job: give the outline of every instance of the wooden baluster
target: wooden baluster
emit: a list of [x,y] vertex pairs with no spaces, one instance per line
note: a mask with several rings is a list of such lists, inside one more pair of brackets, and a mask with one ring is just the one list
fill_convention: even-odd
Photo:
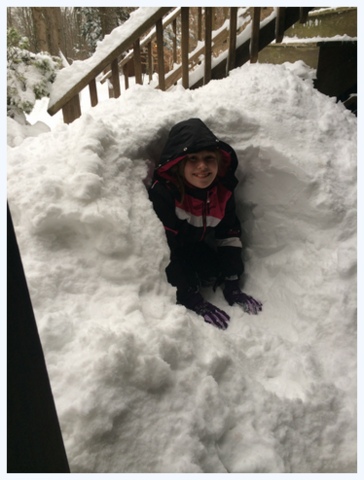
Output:
[[205,56],[204,77],[203,84],[206,85],[211,79],[211,75],[212,53],[212,16],[213,18],[212,11],[212,7],[205,7]]
[[123,66],[124,81],[125,89],[126,91],[129,87],[129,74],[128,72],[129,68],[128,66],[129,62]]
[[197,31],[197,37],[198,41],[202,41],[202,7],[198,7],[198,14]]
[[151,82],[153,77],[153,63],[152,46],[152,42],[149,42],[147,46],[147,52],[148,64],[148,68],[149,82]]
[[173,37],[173,62],[176,64],[178,62],[177,53],[177,19],[176,19],[172,21]]
[[230,70],[235,69],[236,46],[237,24],[237,13],[238,7],[230,7],[229,34],[229,46],[228,55],[227,68],[226,75],[228,75]]
[[135,78],[135,82],[138,84],[142,84],[142,72],[141,63],[140,44],[140,40],[139,38],[134,42],[133,46],[134,56],[134,64]]
[[182,33],[181,48],[182,77],[182,84],[184,88],[189,89],[189,66],[188,62],[189,48],[189,7],[181,7],[181,29]]
[[98,104],[98,97],[97,92],[96,83],[95,79],[92,79],[89,84],[90,100],[92,108]]
[[275,27],[275,37],[276,43],[281,43],[283,39],[285,30],[285,19],[286,7],[278,7],[277,9],[277,13]]
[[158,67],[159,87],[163,92],[165,89],[165,77],[164,56],[163,33],[163,29],[162,18],[156,22],[157,51]]
[[117,58],[112,61],[111,66],[111,80],[113,88],[113,94],[114,98],[118,98],[119,97],[121,92],[120,85],[119,71],[118,64],[118,58]]
[[64,122],[65,123],[69,124],[73,122],[73,121],[81,116],[81,108],[80,103],[79,94],[76,94],[71,100],[64,105],[62,109]]
[[300,7],[300,20],[299,18],[300,23],[306,23],[306,22],[308,18],[309,11],[313,9],[309,7]]
[[250,44],[250,62],[252,63],[256,63],[258,59],[259,47],[260,20],[260,15],[261,7],[254,7],[253,9],[252,32],[252,34]]

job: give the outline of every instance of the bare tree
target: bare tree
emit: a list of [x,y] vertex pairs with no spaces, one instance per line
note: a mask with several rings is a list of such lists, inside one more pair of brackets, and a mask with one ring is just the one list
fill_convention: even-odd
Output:
[[36,51],[46,51],[53,55],[59,55],[60,47],[60,40],[61,36],[60,32],[61,28],[61,11],[60,7],[31,7],[33,19],[34,34],[36,41]]
[[62,20],[60,7],[43,7],[46,22],[47,30],[47,34],[48,52],[52,55],[59,55],[61,47],[61,20]]
[[44,12],[44,9],[40,7],[31,7],[31,11],[32,15],[33,23],[35,38],[35,44],[36,52],[44,51],[48,51],[47,28]]
[[27,7],[8,7],[7,12],[7,27],[10,28],[10,27],[14,28],[23,36],[27,37],[29,45],[29,49],[34,52],[36,51],[35,46],[34,31],[33,24],[33,20],[32,16],[31,9]]
[[91,55],[95,48],[96,42],[108,34],[116,27],[125,22],[135,7],[16,7],[7,7],[7,26],[15,28],[20,34],[28,38],[29,50],[35,53],[46,51],[53,55],[59,55],[60,50],[69,61],[77,59],[83,60]]
[[80,19],[78,13],[78,7],[72,8],[62,8],[61,11],[61,50],[65,57],[70,61],[74,59],[82,60],[88,57],[88,49],[80,34]]

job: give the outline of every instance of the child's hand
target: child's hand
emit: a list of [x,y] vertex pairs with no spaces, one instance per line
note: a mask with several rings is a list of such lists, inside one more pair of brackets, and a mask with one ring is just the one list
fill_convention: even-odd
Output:
[[225,281],[225,286],[223,290],[224,297],[230,305],[236,304],[242,307],[245,312],[249,314],[258,314],[262,309],[262,303],[258,300],[256,300],[252,297],[242,292],[237,279],[232,281]]
[[223,330],[227,329],[230,318],[228,314],[222,310],[207,301],[203,301],[203,302],[195,307],[195,311],[204,317],[205,322],[212,324],[218,328]]
[[230,318],[228,314],[222,310],[210,303],[204,300],[203,296],[198,292],[193,292],[183,303],[186,307],[200,315],[204,318],[205,322],[212,324],[218,328],[223,330],[227,329]]

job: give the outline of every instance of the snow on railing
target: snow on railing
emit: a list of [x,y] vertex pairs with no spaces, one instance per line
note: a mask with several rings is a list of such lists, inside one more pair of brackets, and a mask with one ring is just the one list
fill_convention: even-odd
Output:
[[[230,70],[250,61],[257,61],[259,51],[273,41],[280,42],[284,31],[299,20],[303,23],[312,7],[275,7],[265,19],[261,20],[261,7],[229,7],[227,17],[219,29],[212,30],[213,7],[197,8],[198,14],[199,38],[196,46],[190,53],[190,7],[171,8],[163,7],[143,7],[137,9],[124,24],[116,28],[99,43],[95,52],[88,60],[76,61],[59,72],[51,91],[48,113],[52,115],[62,109],[65,123],[70,123],[81,115],[79,94],[85,87],[89,87],[91,105],[95,106],[98,102],[96,83],[97,78],[102,81],[108,80],[111,84],[110,95],[116,98],[120,96],[120,67],[124,74],[125,88],[129,88],[127,66],[134,61],[135,77],[136,83],[142,83],[142,48],[148,48],[148,67],[150,81],[155,67],[153,63],[153,46],[156,42],[157,69],[158,79],[157,88],[165,90],[180,81],[185,88],[193,88],[207,83],[214,78],[222,78],[228,75]],[[164,47],[163,29],[172,22],[173,28],[173,67],[166,70],[166,56],[168,49]],[[176,47],[179,43],[180,64],[176,64]],[[214,56],[214,49],[217,45],[221,46],[218,57]],[[176,29],[178,18],[180,27]]]

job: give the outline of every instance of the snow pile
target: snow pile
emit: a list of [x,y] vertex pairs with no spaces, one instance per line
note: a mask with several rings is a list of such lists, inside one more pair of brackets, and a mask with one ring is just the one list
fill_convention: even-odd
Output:
[[[277,66],[254,64],[234,70],[229,77],[190,92],[179,86],[167,93],[136,85],[118,98],[104,101],[69,126],[60,124],[48,132],[16,142],[9,121],[8,196],[37,319],[68,456],[72,472],[201,472],[356,472],[356,118],[340,104],[314,90],[309,75],[300,79],[292,65]],[[154,213],[145,188],[152,163],[158,158],[172,124],[198,115],[220,138],[235,147],[239,158],[237,202],[244,229],[245,291],[263,301],[263,312],[256,318],[226,304],[220,291],[203,293],[232,317],[228,330],[221,332],[175,302],[175,292],[165,279],[168,251],[162,227]]]

